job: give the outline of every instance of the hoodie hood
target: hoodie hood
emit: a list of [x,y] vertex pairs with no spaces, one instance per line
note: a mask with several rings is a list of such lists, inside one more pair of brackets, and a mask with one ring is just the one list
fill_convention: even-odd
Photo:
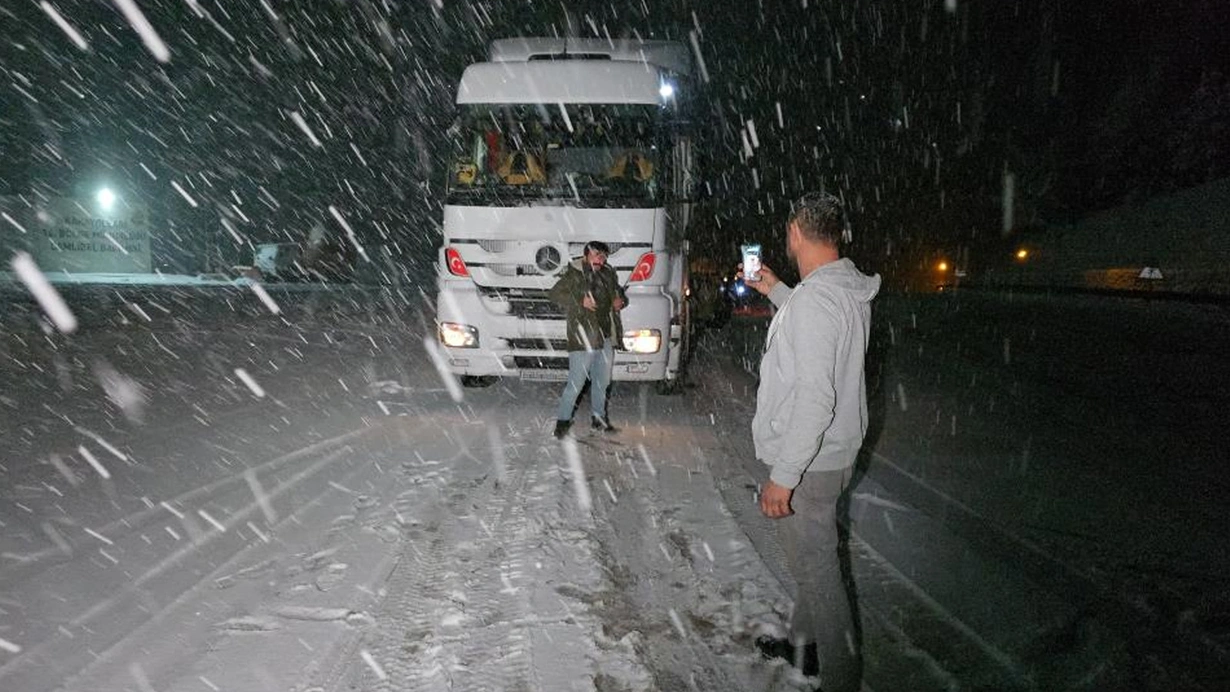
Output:
[[843,257],[833,262],[828,263],[816,269],[803,279],[802,284],[807,284],[816,281],[847,291],[856,299],[862,302],[870,302],[878,293],[881,283],[880,275],[866,275],[859,271],[851,259]]

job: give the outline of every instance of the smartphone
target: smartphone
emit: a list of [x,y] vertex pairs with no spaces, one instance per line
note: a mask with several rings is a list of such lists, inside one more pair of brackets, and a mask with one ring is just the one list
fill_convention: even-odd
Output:
[[761,258],[761,244],[744,244],[742,247],[742,259],[744,280],[754,282],[760,280]]

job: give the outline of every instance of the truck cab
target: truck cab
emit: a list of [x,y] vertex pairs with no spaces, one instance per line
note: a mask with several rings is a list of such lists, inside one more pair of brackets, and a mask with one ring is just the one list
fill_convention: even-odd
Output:
[[437,312],[438,338],[447,367],[471,386],[507,376],[530,380],[563,380],[568,372],[564,312],[546,294],[588,240],[601,240],[610,247],[609,261],[630,299],[622,314],[625,332],[617,345],[613,379],[658,382],[665,390],[677,385],[688,349],[687,242],[695,168],[689,103],[694,99],[691,55],[683,44],[665,41],[544,38],[500,40],[491,44],[488,61],[467,67],[457,90],[457,119],[449,132],[452,147],[439,257]]

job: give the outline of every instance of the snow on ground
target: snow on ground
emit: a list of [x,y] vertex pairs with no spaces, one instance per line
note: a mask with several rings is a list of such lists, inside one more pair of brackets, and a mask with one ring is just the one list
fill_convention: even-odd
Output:
[[[468,392],[463,404],[453,403],[421,348],[421,328],[382,314],[294,303],[276,318],[242,292],[246,303],[219,311],[183,296],[181,310],[155,310],[168,296],[134,293],[119,304],[138,307],[152,319],[117,318],[100,305],[71,339],[38,332],[33,313],[5,322],[3,359],[5,420],[5,493],[0,540],[0,637],[10,645],[0,661],[0,689],[40,690],[467,689],[791,689],[801,682],[787,668],[760,661],[749,644],[754,633],[779,626],[790,602],[724,504],[702,449],[716,447],[711,426],[696,426],[684,399],[651,396],[644,387],[621,386],[611,406],[624,431],[611,439],[582,433],[571,451],[548,434],[556,385],[510,383]],[[572,451],[587,476],[581,486],[573,475]]]
[[[574,447],[550,437],[557,384],[505,381],[454,402],[422,347],[430,314],[416,290],[269,290],[278,313],[248,287],[59,287],[80,325],[72,336],[57,334],[28,296],[6,295],[0,330],[0,690],[488,690],[792,690],[804,685],[787,667],[762,661],[752,649],[754,635],[782,627],[791,592],[771,523],[758,514],[752,492],[764,469],[754,461],[748,433],[762,320],[743,318],[702,340],[687,394],[661,398],[647,387],[619,384],[610,404],[618,435],[579,434]],[[1119,483],[1065,481],[1065,473],[1101,473],[1100,457],[1080,455],[1156,412],[1127,379],[1097,397],[1097,376],[1072,377],[1082,362],[1099,362],[1097,319],[1081,319],[1092,331],[1059,363],[1044,358],[1044,321],[1031,324],[996,301],[884,301],[870,377],[875,430],[850,503],[850,554],[868,689],[1217,689],[1215,667],[1186,660],[1215,647],[1219,610],[1179,601],[1173,614],[1099,560],[1126,549],[1149,524],[1129,514],[1098,551],[1074,552],[1082,537],[1044,543],[1006,507],[1043,503],[1062,528],[1115,504]],[[1129,335],[1143,358],[1190,330],[1225,335],[1203,319],[1179,322],[1167,333],[1160,315]],[[1203,458],[1211,390],[1187,403],[1187,469]],[[1072,388],[1056,408],[1040,408],[1048,374],[1059,368]],[[1028,472],[1013,457],[1023,428],[1037,432]],[[1192,528],[1191,555],[1214,534],[1206,521]],[[1169,381],[1126,360],[1112,371]],[[1054,308],[1056,321],[1075,308],[1030,303],[1025,314]],[[1178,363],[1164,368],[1186,386],[1198,386]],[[1098,409],[1133,417],[1097,427]],[[1122,459],[1113,469],[1149,462],[1147,455]],[[1174,414],[1148,428],[1164,436]],[[1170,577],[1165,588],[1200,586]]]

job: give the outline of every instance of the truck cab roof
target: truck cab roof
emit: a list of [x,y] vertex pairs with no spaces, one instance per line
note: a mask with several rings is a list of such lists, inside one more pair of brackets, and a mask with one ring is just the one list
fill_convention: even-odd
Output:
[[663,83],[692,74],[692,55],[684,44],[670,41],[625,39],[615,40],[567,38],[514,38],[494,41],[489,47],[489,62],[474,64],[465,70],[457,91],[457,104],[548,104],[567,103],[658,104],[663,102]]
[[614,104],[656,104],[661,102],[662,77],[657,70],[642,63],[620,62],[595,63],[576,61],[558,62],[538,61],[516,64],[492,62],[476,64],[466,68],[458,88],[457,104],[545,104],[574,103]]
[[674,41],[635,39],[631,38],[614,40],[581,38],[523,37],[496,40],[490,44],[488,58],[489,62],[526,62],[546,60],[609,60],[615,62],[630,62],[648,64],[676,74],[690,76],[693,72],[692,56],[684,44]]

